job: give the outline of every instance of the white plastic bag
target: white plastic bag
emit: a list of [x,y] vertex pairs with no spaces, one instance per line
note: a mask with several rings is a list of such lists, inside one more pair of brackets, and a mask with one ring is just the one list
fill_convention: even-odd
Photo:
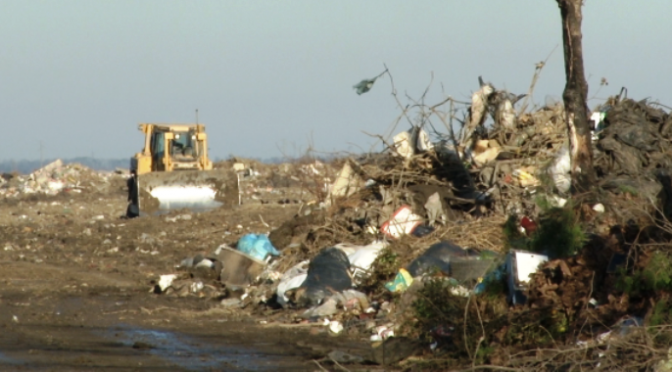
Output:
[[301,262],[288,270],[284,273],[276,290],[277,302],[284,307],[289,300],[285,295],[285,292],[300,287],[306,279],[309,261],[307,260]]
[[556,187],[560,192],[565,193],[569,191],[571,186],[571,163],[568,145],[563,145],[563,146],[556,155],[548,170],[548,172],[552,179]]

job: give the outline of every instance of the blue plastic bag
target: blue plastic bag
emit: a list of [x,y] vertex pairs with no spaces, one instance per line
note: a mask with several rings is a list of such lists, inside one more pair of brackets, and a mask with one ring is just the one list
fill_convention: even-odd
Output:
[[247,234],[240,238],[237,244],[237,249],[242,252],[251,256],[259,260],[264,261],[268,255],[280,256],[280,252],[274,247],[266,235],[260,234]]

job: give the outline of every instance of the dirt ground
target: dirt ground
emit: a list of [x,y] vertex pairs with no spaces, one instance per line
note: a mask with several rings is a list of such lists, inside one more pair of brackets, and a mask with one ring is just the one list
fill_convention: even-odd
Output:
[[[368,347],[367,340],[344,334],[331,338],[324,329],[296,326],[270,326],[261,316],[251,317],[220,305],[219,301],[191,295],[184,297],[152,294],[152,281],[162,274],[174,273],[181,260],[200,252],[210,252],[223,243],[234,244],[245,232],[266,233],[297,213],[298,204],[252,204],[200,213],[177,211],[168,215],[143,217],[130,220],[122,219],[126,206],[125,180],[121,175],[111,180],[109,190],[74,193],[65,191],[56,196],[28,195],[0,200],[0,370],[35,371],[247,371],[298,371],[335,370],[336,366],[314,363],[334,349],[349,350]],[[370,366],[366,370],[382,370],[382,367]]]

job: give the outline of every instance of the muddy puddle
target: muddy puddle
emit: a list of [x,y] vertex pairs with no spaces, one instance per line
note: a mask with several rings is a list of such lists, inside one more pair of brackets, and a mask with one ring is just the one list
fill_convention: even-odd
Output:
[[0,335],[0,371],[116,371],[299,371],[312,370],[310,363],[293,352],[277,340],[271,342],[258,334],[232,333],[227,335],[225,328],[220,332],[208,332],[196,325],[193,334],[188,328],[177,331],[125,324],[117,324],[112,327],[38,324],[26,325],[16,324],[11,327],[6,327]]
[[6,367],[11,366],[15,366],[20,364],[20,361],[17,360],[8,356],[1,351],[0,352],[0,366],[4,366]]
[[253,349],[231,345],[222,344],[221,342],[211,343],[180,333],[162,330],[139,328],[127,325],[120,325],[112,328],[103,335],[119,343],[125,347],[142,350],[151,355],[162,359],[177,367],[189,371],[215,370],[248,371],[276,371],[278,364],[282,363],[281,356],[264,354]]

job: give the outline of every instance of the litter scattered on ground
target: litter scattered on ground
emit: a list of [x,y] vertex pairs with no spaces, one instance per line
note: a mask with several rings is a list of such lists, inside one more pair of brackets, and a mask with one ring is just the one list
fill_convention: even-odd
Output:
[[237,244],[237,249],[242,252],[260,261],[265,261],[269,255],[279,256],[280,252],[274,247],[268,238],[268,236],[263,234],[247,234],[240,238]]
[[[672,165],[669,161],[672,117],[654,106],[619,96],[593,111],[593,140],[598,192],[571,196],[570,157],[563,104],[551,102],[530,112],[514,107],[521,97],[483,82],[473,96],[460,135],[436,136],[419,124],[396,134],[383,152],[325,162],[311,161],[276,166],[273,172],[254,162],[236,159],[229,165],[238,172],[245,202],[271,203],[273,194],[296,210],[294,218],[274,227],[260,215],[258,227],[230,226],[220,236],[237,240],[222,244],[211,253],[192,256],[178,265],[191,276],[161,275],[155,293],[215,298],[227,311],[246,310],[269,318],[262,321],[314,327],[328,335],[363,334],[376,346],[397,344],[417,351],[406,335],[434,340],[424,350],[440,355],[448,354],[498,365],[508,363],[499,350],[532,350],[532,345],[549,340],[568,343],[571,334],[581,339],[581,345],[612,345],[649,321],[657,303],[669,301],[652,288],[640,289],[630,281],[620,282],[625,271],[642,282],[649,280],[645,268],[653,262],[666,262],[642,244],[663,244],[670,232],[645,230],[645,218],[660,224],[663,216],[672,216]],[[625,204],[632,202],[655,204],[647,212],[619,214]],[[311,192],[291,195],[280,191],[279,184],[300,184]],[[336,353],[333,360],[376,360]],[[190,219],[171,214],[164,219],[177,224]],[[630,313],[635,321],[615,322]],[[582,321],[590,326],[590,331],[577,326]],[[422,112],[425,118],[436,114],[432,110]],[[624,289],[638,292],[630,297]],[[413,332],[404,328],[414,324]]]
[[314,258],[309,263],[307,275],[305,280],[299,288],[299,293],[296,301],[301,305],[313,306],[319,304],[326,298],[330,297],[335,293],[352,288],[353,283],[349,272],[350,268],[350,263],[348,258],[344,252],[337,248],[331,247],[323,250]]
[[286,306],[289,300],[289,299],[285,294],[286,292],[300,287],[306,279],[308,270],[309,261],[306,260],[299,263],[283,274],[279,281],[276,292],[277,298],[277,302],[282,306]]
[[167,288],[169,288],[177,277],[177,275],[173,274],[170,274],[166,275],[161,275],[159,281],[157,285],[159,291],[161,292],[165,292]]

